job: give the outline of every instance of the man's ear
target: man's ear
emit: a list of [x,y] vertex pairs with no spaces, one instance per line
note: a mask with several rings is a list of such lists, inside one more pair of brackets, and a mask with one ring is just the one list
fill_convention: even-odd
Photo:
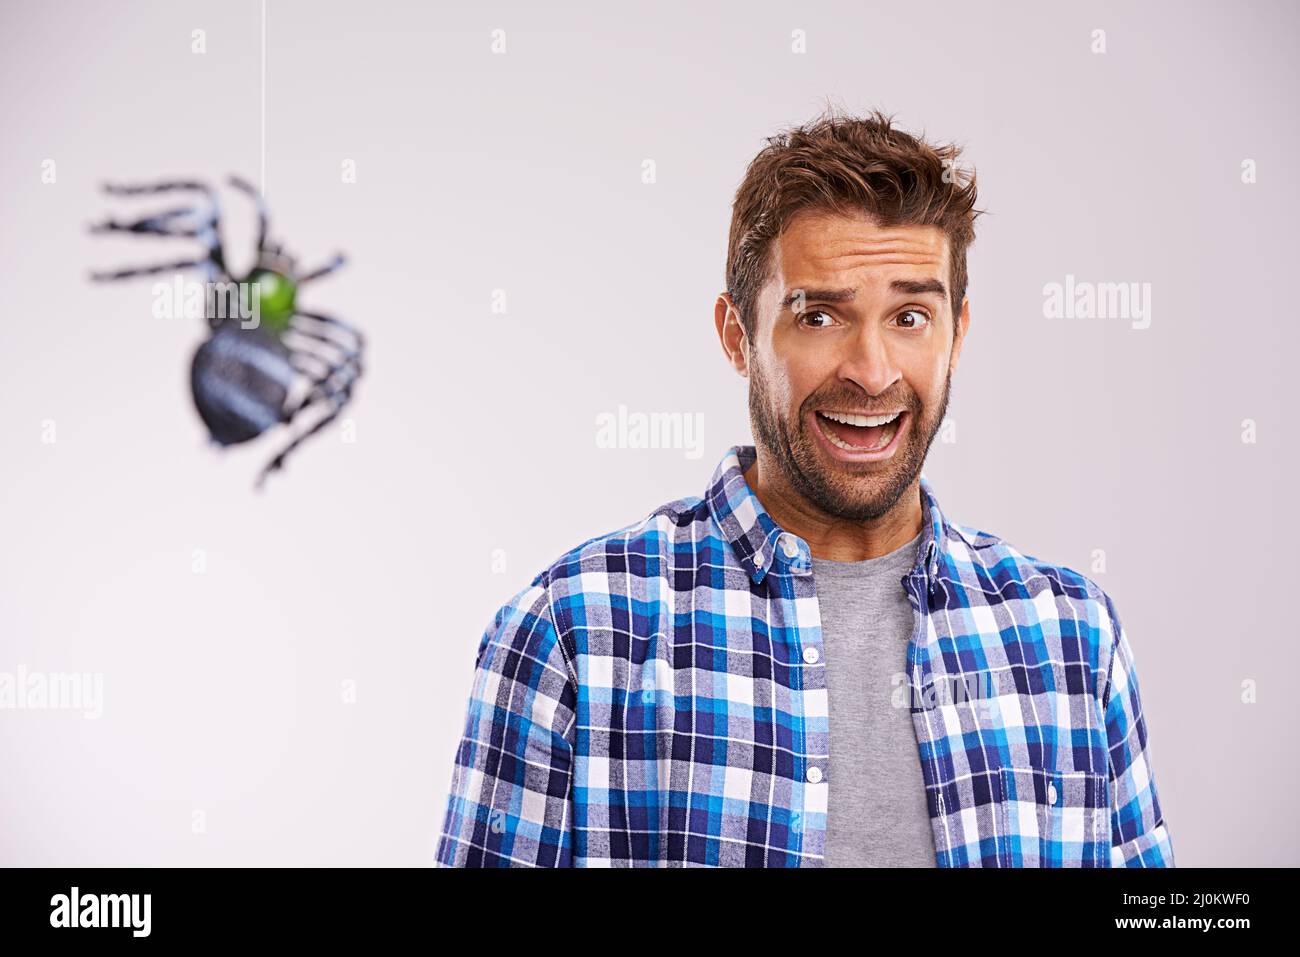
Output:
[[969,297],[963,299],[961,311],[954,325],[954,337],[950,359],[949,371],[951,375],[956,372],[961,351],[969,328],[970,318]]
[[728,362],[743,377],[748,377],[748,355],[749,345],[740,314],[728,292],[722,292],[715,303],[715,325],[720,341]]

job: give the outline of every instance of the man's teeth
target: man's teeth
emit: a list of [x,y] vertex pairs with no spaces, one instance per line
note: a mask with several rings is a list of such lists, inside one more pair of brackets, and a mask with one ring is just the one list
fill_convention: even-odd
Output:
[[863,427],[872,427],[884,425],[896,419],[902,412],[896,412],[891,414],[874,416],[826,411],[821,411],[820,414],[832,420],[845,424]]
[[[888,423],[880,431],[875,445],[869,447],[855,446],[845,442],[830,429],[818,423],[818,427],[822,433],[832,444],[841,449],[852,452],[874,451],[885,448],[892,442],[899,427],[897,422],[898,414],[892,416],[871,418],[884,418]],[[868,418],[863,415],[857,418]]]

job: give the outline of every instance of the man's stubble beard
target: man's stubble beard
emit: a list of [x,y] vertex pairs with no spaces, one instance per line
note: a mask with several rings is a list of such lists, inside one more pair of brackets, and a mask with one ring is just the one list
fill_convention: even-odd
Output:
[[781,415],[771,410],[767,385],[759,362],[752,363],[750,370],[749,405],[751,424],[755,440],[779,470],[784,480],[792,490],[822,513],[844,521],[861,522],[876,520],[891,510],[920,474],[930,447],[946,413],[951,385],[951,355],[942,400],[935,414],[922,417],[925,412],[915,394],[909,394],[907,409],[911,420],[905,442],[885,464],[884,468],[857,476],[847,470],[831,475],[817,446],[818,438],[807,434],[804,415],[812,406],[805,404],[796,423],[797,431],[792,435],[789,425]]

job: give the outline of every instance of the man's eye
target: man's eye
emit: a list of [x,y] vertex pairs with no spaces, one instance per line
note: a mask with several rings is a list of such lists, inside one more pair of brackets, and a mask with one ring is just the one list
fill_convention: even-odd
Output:
[[[809,317],[814,317],[819,316],[829,320],[831,319],[830,315],[820,310],[810,310],[801,313],[799,317],[801,322],[805,320]],[[824,328],[824,326],[814,326],[814,328]]]
[[924,311],[916,309],[909,309],[900,314],[898,318],[905,321],[908,316],[920,317],[919,320],[913,319],[910,325],[904,322],[903,327],[909,329],[916,329],[923,328],[925,323],[930,321],[928,316]]

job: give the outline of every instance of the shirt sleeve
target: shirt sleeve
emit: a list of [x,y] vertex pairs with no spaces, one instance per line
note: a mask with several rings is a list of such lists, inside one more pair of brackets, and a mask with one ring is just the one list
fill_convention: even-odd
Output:
[[1159,801],[1151,760],[1151,751],[1139,693],[1139,687],[1132,650],[1113,603],[1108,595],[1105,600],[1110,622],[1113,643],[1106,688],[1102,700],[1109,754],[1109,783],[1112,799],[1112,842],[1111,863],[1113,867],[1174,867],[1172,844]]
[[539,578],[500,608],[480,641],[462,736],[456,755],[435,862],[435,867],[566,867],[572,864],[572,774],[577,690],[553,620],[548,591]]

